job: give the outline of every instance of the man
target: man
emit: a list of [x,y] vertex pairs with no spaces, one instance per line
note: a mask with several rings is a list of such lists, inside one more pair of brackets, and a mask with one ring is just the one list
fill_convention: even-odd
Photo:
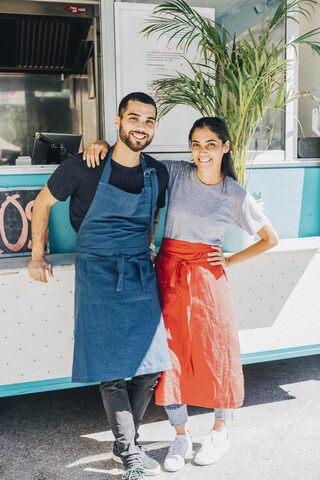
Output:
[[[64,201],[71,195],[70,208],[70,218],[72,226],[77,232],[75,272],[76,279],[75,296],[75,339],[72,378],[73,382],[102,382],[100,388],[104,405],[115,440],[113,458],[124,463],[126,469],[123,479],[138,480],[160,472],[159,464],[144,453],[137,443],[139,426],[161,372],[171,368],[167,343],[157,292],[155,273],[150,259],[148,233],[154,234],[155,210],[164,206],[168,175],[165,167],[151,157],[143,156],[140,152],[153,140],[157,112],[154,100],[144,93],[137,92],[128,95],[121,101],[115,123],[120,135],[113,149],[109,149],[108,158],[94,169],[88,169],[81,154],[65,161],[58,167],[36,199],[33,210],[32,229],[32,260],[29,265],[29,275],[35,280],[47,282],[46,272],[52,277],[52,266],[44,259],[44,238],[52,205],[59,200]],[[128,386],[123,379],[132,377]]]

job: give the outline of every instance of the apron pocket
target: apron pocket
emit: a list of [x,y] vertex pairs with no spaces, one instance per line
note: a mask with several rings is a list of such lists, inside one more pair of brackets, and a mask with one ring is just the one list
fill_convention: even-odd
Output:
[[114,332],[119,332],[120,337],[132,336],[137,329],[138,335],[144,335],[144,330],[143,326],[150,324],[157,327],[161,320],[161,312],[160,305],[152,298],[145,300],[121,301],[119,302],[110,298],[109,302],[83,305],[79,312],[84,333],[99,332],[109,336]]

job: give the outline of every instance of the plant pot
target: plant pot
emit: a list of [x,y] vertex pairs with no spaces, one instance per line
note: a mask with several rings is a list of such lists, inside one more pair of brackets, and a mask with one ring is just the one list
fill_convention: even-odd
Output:
[[[253,244],[254,239],[254,235],[250,235],[244,230],[234,226],[229,226],[226,231],[224,236],[222,248],[222,252],[237,252],[243,250]],[[251,194],[259,205],[263,208],[263,198],[261,193],[255,193],[255,192]]]

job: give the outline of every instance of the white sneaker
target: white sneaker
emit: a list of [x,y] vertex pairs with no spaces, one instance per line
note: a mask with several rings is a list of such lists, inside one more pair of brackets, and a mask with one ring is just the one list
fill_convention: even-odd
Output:
[[194,462],[199,465],[208,465],[217,461],[230,447],[230,440],[227,433],[221,433],[217,431],[213,430],[205,439],[202,443],[201,447],[195,456]]
[[177,435],[175,439],[172,443],[170,447],[167,455],[164,462],[164,467],[167,471],[174,472],[180,470],[185,464],[185,458],[191,456],[192,452],[192,440],[189,434],[184,435]]

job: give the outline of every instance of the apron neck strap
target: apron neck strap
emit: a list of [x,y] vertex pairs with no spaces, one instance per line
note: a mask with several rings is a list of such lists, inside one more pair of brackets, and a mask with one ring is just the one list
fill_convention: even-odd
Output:
[[152,237],[154,234],[154,226],[155,214],[157,206],[158,194],[158,182],[157,175],[155,169],[152,169],[151,174],[151,233]]
[[108,153],[105,167],[103,173],[104,180],[107,184],[109,181],[109,180],[111,172],[111,161],[113,152],[115,145],[113,145],[108,151]]
[[147,168],[147,165],[143,155],[144,154],[140,153],[140,161],[144,172]]
[[151,188],[151,217],[150,221],[151,227],[151,235],[154,236],[154,224],[155,214],[157,206],[158,192],[158,181],[156,171],[154,167],[149,168],[146,163],[144,156],[140,153],[140,159],[144,174],[144,187],[146,183],[146,177],[147,175],[150,182]]

